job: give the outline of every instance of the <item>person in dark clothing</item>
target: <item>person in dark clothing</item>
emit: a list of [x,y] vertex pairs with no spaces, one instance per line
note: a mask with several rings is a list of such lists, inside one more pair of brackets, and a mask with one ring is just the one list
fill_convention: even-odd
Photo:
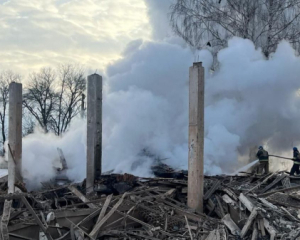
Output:
[[256,155],[258,157],[259,161],[258,174],[262,174],[264,170],[265,175],[266,174],[270,173],[269,172],[269,155],[267,151],[262,148],[264,147],[260,146],[258,151]]
[[300,155],[298,150],[295,146],[293,149],[293,159],[294,163],[290,172],[290,175],[294,175],[296,173],[298,176],[300,173],[300,168],[299,170],[300,162]]

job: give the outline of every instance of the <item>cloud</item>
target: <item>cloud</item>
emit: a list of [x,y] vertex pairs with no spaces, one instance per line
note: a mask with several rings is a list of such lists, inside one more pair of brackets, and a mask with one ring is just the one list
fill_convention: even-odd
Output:
[[0,54],[2,57],[0,64],[0,68],[10,68],[15,69],[23,73],[27,73],[43,66],[47,66],[62,63],[78,62],[85,65],[89,68],[99,69],[104,70],[106,65],[111,61],[119,58],[121,52],[128,42],[141,36],[146,39],[150,37],[150,28],[148,20],[146,6],[143,1],[135,0],[124,1],[120,0],[113,1],[107,0],[100,1],[94,0],[86,0],[82,1],[72,0],[61,0],[57,1],[53,0],[34,0],[30,1],[24,0],[12,0],[10,1],[0,1],[0,12],[1,16],[0,23]]

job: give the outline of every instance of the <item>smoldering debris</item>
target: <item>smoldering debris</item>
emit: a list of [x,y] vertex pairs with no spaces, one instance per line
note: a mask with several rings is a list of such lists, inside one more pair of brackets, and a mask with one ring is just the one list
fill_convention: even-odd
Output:
[[[42,190],[34,192],[21,192],[7,195],[7,183],[0,184],[0,211],[1,217],[0,230],[2,239],[40,239],[40,234],[44,234],[49,239],[194,239],[297,239],[300,235],[300,196],[298,192],[300,188],[300,178],[290,176],[284,171],[272,173],[263,176],[259,176],[253,173],[245,173],[233,176],[206,176],[204,187],[204,214],[187,208],[187,174],[182,172],[176,175],[176,178],[154,177],[156,178],[142,178],[127,174],[114,174],[104,175],[95,183],[93,195],[86,196],[85,183],[60,186],[44,185]],[[166,165],[161,165],[159,174],[166,173],[168,177],[171,169]]]

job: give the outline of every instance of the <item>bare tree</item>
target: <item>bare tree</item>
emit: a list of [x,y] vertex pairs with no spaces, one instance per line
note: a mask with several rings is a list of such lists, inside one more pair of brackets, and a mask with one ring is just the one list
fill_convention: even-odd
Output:
[[57,101],[57,94],[55,91],[55,83],[56,75],[54,70],[50,68],[44,68],[38,73],[33,73],[30,77],[28,86],[23,97],[23,104],[33,116],[44,130],[46,132],[48,132],[51,119],[51,117],[55,109],[55,105]]
[[35,123],[35,119],[32,115],[28,110],[29,109],[25,108],[23,109],[22,118],[22,136],[24,137],[28,135],[33,133],[34,131]]
[[52,115],[51,122],[51,126],[54,131],[57,135],[61,135],[61,133],[65,132],[70,124],[72,119],[80,112],[81,101],[81,97],[86,88],[86,80],[84,76],[84,71],[82,67],[73,65],[61,65],[58,70],[58,100],[55,109],[55,114]]
[[1,133],[2,139],[1,143],[3,148],[3,154],[5,153],[4,144],[6,140],[7,136],[6,125],[7,115],[7,111],[9,96],[9,84],[12,82],[18,82],[22,81],[20,75],[16,74],[11,71],[4,71],[0,73],[0,102],[1,106],[0,113]]
[[299,52],[300,46],[300,0],[178,0],[171,7],[171,12],[170,19],[173,30],[187,42],[196,49],[200,49],[207,45],[211,46],[214,53],[225,47],[229,38],[236,36],[249,39],[253,41],[256,47],[261,47],[265,56],[269,57],[270,53],[274,51],[278,43],[283,39],[288,40]]
[[84,71],[82,67],[74,65],[62,65],[56,69],[43,69],[38,73],[32,74],[29,80],[29,84],[23,97],[23,104],[28,111],[32,114],[39,124],[46,132],[53,131],[56,135],[60,135],[67,130],[72,120],[80,111],[81,97],[86,88],[86,81],[84,77]]

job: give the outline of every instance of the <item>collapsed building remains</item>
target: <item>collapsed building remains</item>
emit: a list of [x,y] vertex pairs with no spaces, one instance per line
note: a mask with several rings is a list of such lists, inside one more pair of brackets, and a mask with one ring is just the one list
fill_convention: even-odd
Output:
[[174,172],[166,164],[152,168],[161,176],[154,178],[139,178],[128,174],[120,175],[116,174],[104,175],[95,183],[95,192],[91,195],[86,195],[86,183],[59,186],[55,181],[43,185],[43,189],[36,192],[29,192],[19,191],[13,194],[7,194],[7,181],[1,183],[0,208],[0,239],[6,240],[25,239],[150,239],[193,239],[214,240],[237,239],[300,239],[300,197],[299,193],[300,185],[300,178],[290,176],[285,172],[277,172],[262,176],[251,173],[245,173],[241,176],[206,176],[204,180],[204,214],[187,207],[187,172]]

